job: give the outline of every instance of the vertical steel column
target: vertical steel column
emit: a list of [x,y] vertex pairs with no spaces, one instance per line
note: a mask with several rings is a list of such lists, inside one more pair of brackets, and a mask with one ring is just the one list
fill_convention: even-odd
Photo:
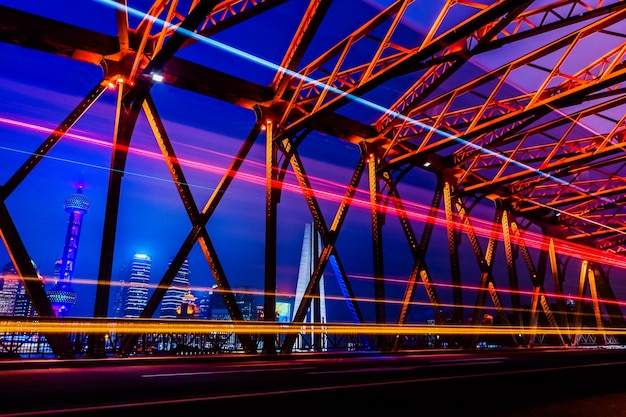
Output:
[[513,315],[516,319],[514,324],[521,327],[523,324],[523,317],[519,289],[519,285],[517,271],[514,258],[513,247],[510,234],[511,234],[508,210],[503,210],[501,222],[502,224],[503,239],[504,247],[509,279],[509,285],[511,292],[511,299]]
[[[276,256],[277,234],[277,191],[275,187],[277,179],[277,150],[273,138],[272,121],[267,120],[266,125],[266,213],[265,238],[265,270],[264,293],[264,322],[276,322]],[[267,354],[276,354],[276,335],[269,333],[263,334],[263,344],[262,353]]]
[[589,268],[587,273],[590,290],[590,293],[592,301],[594,315],[596,322],[596,330],[601,333],[598,334],[601,340],[599,344],[596,340],[597,345],[598,344],[606,345],[606,335],[604,332],[604,327],[602,319],[602,315],[599,302],[597,288],[596,284],[595,275],[593,268]]
[[[523,244],[523,237],[515,221],[511,220],[509,221],[511,233],[515,236],[518,247],[522,254],[522,257],[529,273],[533,286],[530,310],[529,326],[532,332],[528,335],[527,344],[529,347],[535,343],[537,326],[538,326],[539,314],[538,308],[540,304],[551,327],[558,328],[545,295],[545,290],[543,284],[543,274],[540,276],[532,260],[529,252],[527,246]],[[546,258],[544,250],[540,253],[539,268],[545,268]]]
[[607,274],[598,264],[594,264],[596,283],[600,299],[603,300],[604,307],[610,319],[611,327],[626,327],[626,323],[619,303],[611,287]]
[[572,339],[572,345],[576,346],[579,344],[581,337],[581,332],[583,321],[583,313],[585,289],[585,284],[587,275],[588,265],[588,260],[583,260],[581,264],[576,302],[576,307],[573,328],[574,326],[575,332],[574,336]]
[[[132,135],[137,118],[147,91],[136,87],[137,95],[131,105],[128,110],[122,101],[127,88],[125,84],[119,84],[118,91],[117,108],[115,123],[115,132],[109,176],[101,249],[94,313],[95,318],[107,317],[108,311],[111,278],[121,189],[122,178],[124,174],[127,155]],[[104,357],[104,345],[105,341],[104,334],[91,333],[88,342],[88,357]]]
[[[317,302],[313,302],[311,313],[313,325],[313,334],[312,343],[314,351],[322,351],[322,322],[320,296],[321,295],[320,288],[320,280],[316,279],[314,290],[312,295]],[[314,275],[315,269],[319,262],[321,241],[318,229],[313,223],[312,226],[312,260],[313,270],[310,274]]]
[[[486,295],[489,294],[496,310],[501,324],[510,328],[510,333],[515,343],[518,339],[510,325],[508,318],[495,286],[495,282],[492,274],[495,252],[498,240],[498,231],[501,226],[501,222],[502,210],[498,207],[495,213],[491,231],[487,247],[484,253],[481,247],[467,212],[460,198],[456,198],[456,203],[457,211],[479,266],[481,277],[473,317],[472,323],[475,327],[479,323],[483,324],[481,315],[484,310]],[[475,346],[479,335],[475,333],[471,347]]]
[[381,324],[386,323],[385,294],[384,279],[383,249],[382,246],[382,226],[379,183],[376,171],[378,160],[373,151],[368,156],[370,203],[372,234],[374,281],[375,310],[376,316],[376,323]]
[[[549,247],[550,262],[556,296],[556,300],[557,322],[560,327],[565,329],[569,327],[566,309],[566,305],[564,297],[562,284],[563,280],[563,274],[559,265],[554,245],[554,241],[551,237]],[[566,342],[571,343],[568,335]]]
[[460,266],[459,256],[458,252],[459,242],[457,225],[452,206],[452,185],[446,181],[443,186],[448,242],[448,246],[450,259],[451,277],[454,311],[453,318],[456,323],[463,323],[463,298],[461,285]]

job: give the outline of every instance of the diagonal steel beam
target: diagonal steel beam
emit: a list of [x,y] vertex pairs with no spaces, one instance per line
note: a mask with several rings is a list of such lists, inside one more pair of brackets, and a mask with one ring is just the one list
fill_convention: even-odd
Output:
[[532,260],[528,247],[524,244],[525,240],[515,220],[516,219],[510,218],[510,228],[513,239],[522,254],[523,259],[530,276],[533,287],[533,292],[530,309],[531,315],[529,321],[529,326],[532,331],[528,339],[528,345],[533,345],[535,341],[535,337],[539,319],[538,310],[541,307],[547,319],[549,326],[558,332],[559,328],[546,296],[544,284],[545,271],[545,267],[547,260],[547,250],[541,250],[538,268],[536,268]]
[[[364,321],[362,315],[340,262],[335,243],[365,168],[365,162],[360,158],[336,214],[330,230],[327,226],[316,198],[314,194],[298,153],[291,141],[285,139],[282,144],[286,152],[290,157],[291,164],[313,218],[315,226],[319,234],[323,244],[322,250],[317,260],[315,267],[301,301],[299,305],[295,306],[296,310],[293,317],[293,322],[298,323],[303,321],[312,301],[312,298],[322,276],[324,269],[329,261],[338,274],[336,274],[350,310],[359,323]],[[281,353],[291,353],[297,334],[287,334],[281,348]]]
[[[40,279],[28,253],[17,230],[9,212],[4,202],[0,202],[0,236],[2,239],[19,277],[39,316],[45,319],[55,317],[56,316]],[[63,333],[46,333],[46,338],[50,346],[57,358],[62,359],[70,359],[74,357],[74,353],[68,336]]]
[[[195,243],[202,239],[207,238],[202,244],[206,247],[205,255],[218,285],[226,293],[232,293],[229,288],[227,281],[220,281],[221,277],[225,276],[219,263],[214,264],[212,255],[215,251],[205,230],[207,223],[232,182],[256,140],[261,130],[261,126],[257,123],[253,127],[237,153],[224,173],[219,183],[203,209],[198,215],[197,220],[193,225],[191,229],[165,273],[162,280],[171,283],[186,258],[189,254]],[[134,341],[131,337],[126,338],[123,347],[119,350],[124,354],[129,353]],[[152,306],[150,316],[155,312]]]
[[383,175],[389,191],[389,195],[391,199],[405,235],[410,250],[414,259],[414,265],[411,272],[403,300],[397,323],[402,324],[406,323],[411,305],[414,296],[417,283],[417,276],[419,275],[424,285],[425,290],[434,312],[436,324],[443,324],[443,318],[441,308],[442,305],[433,282],[425,259],[426,253],[434,225],[436,216],[442,198],[442,194],[438,186],[434,194],[428,218],[419,245],[405,208],[396,186],[388,175]]
[[[492,224],[492,229],[485,254],[483,253],[465,206],[461,199],[457,197],[455,204],[460,220],[471,245],[481,272],[481,277],[473,317],[472,324],[476,326],[482,323],[481,316],[485,306],[485,299],[488,292],[497,311],[500,320],[503,325],[510,328],[510,334],[513,339],[514,343],[517,343],[516,334],[511,326],[496,288],[495,284],[495,280],[492,273],[496,248],[499,237],[498,230],[501,226],[502,209],[497,207]],[[479,334],[475,334],[472,345],[475,346]]]
[[[212,244],[205,225],[200,225],[201,218],[200,214],[173,147],[153,101],[149,96],[144,102],[143,108],[153,131],[155,137],[182,201],[193,226],[199,225],[202,232],[198,240],[220,290],[231,319],[236,322],[243,321],[243,317],[224,272],[216,252]],[[175,258],[172,262],[141,314],[140,318],[149,318],[153,316],[167,290],[171,285],[182,264],[179,258]],[[238,335],[247,353],[256,353],[256,347],[247,333]]]
[[4,201],[48,153],[101,96],[107,87],[104,79],[92,89],[49,136],[32,154],[24,163],[7,181],[0,189],[0,200]]
[[[300,114],[302,106],[297,99],[304,88],[318,88],[322,84],[322,91],[328,91],[328,87],[335,84],[335,79],[323,80],[315,80],[303,82],[313,71],[334,56],[339,56],[340,62],[352,44],[388,18],[402,13],[406,5],[404,1],[399,1],[380,13],[377,17],[360,28],[349,37],[323,55],[310,65],[301,71],[301,77],[295,81],[295,90],[288,108],[281,124],[283,128],[281,135],[288,137],[300,130],[313,119],[324,113],[334,111],[350,101],[350,97],[360,96],[389,80],[410,72],[424,61],[429,59],[444,45],[454,45],[479,28],[512,10],[515,6],[516,1],[501,0],[479,12],[471,18],[459,25],[450,29],[443,34],[418,47],[400,54],[394,61],[379,65],[382,69],[366,78],[360,79],[355,85],[340,91],[333,91],[333,97],[323,101],[321,93],[317,98],[317,102],[312,109],[296,118],[296,113]],[[286,125],[286,119],[291,120],[291,124]],[[369,67],[377,63],[369,63]],[[338,74],[336,69],[333,74]],[[367,74],[367,70],[362,73]]]
[[[94,317],[106,317],[108,313],[110,286],[112,271],[113,255],[115,244],[122,178],[124,174],[126,161],[132,135],[139,114],[152,86],[152,81],[149,77],[152,71],[160,71],[167,62],[181,46],[187,37],[187,31],[195,29],[214,5],[215,1],[201,0],[189,14],[181,26],[182,30],[176,32],[156,55],[153,60],[143,71],[148,76],[141,79],[131,87],[123,83],[119,84],[116,111],[116,124],[109,178],[98,278],[94,311]],[[103,335],[93,335],[90,339],[89,356],[101,358],[104,354],[104,340]]]

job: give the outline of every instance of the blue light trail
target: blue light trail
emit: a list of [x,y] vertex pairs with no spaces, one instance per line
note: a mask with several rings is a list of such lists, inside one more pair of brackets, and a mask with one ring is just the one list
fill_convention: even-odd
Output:
[[[517,166],[524,170],[531,170],[543,177],[570,188],[580,193],[599,199],[608,204],[613,204],[614,200],[600,196],[596,196],[583,189],[564,180],[498,153],[480,146],[457,136],[432,127],[376,103],[351,94],[288,69],[274,63],[218,41],[208,38],[189,30],[176,26],[156,17],[150,16],[141,11],[119,3],[113,0],[92,0],[107,6],[130,14],[142,19],[147,19],[163,28],[174,29],[177,33],[181,33],[200,42],[230,54],[244,59],[277,72],[283,72],[293,77],[315,85],[349,99],[355,102],[385,114],[388,113],[395,117],[434,132],[445,138],[450,139],[496,158],[500,160]],[[626,234],[626,232],[570,213],[564,210],[548,207],[555,212],[563,214],[586,221],[621,234]],[[535,204],[546,207],[546,205],[532,201]]]

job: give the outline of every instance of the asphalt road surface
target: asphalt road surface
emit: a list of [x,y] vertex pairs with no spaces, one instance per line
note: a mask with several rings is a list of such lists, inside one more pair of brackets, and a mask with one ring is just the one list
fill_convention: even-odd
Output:
[[173,412],[178,416],[228,411],[231,416],[246,412],[308,416],[317,413],[327,415],[349,412],[369,413],[376,412],[408,411],[415,415],[459,416],[560,417],[626,417],[626,349],[561,349],[557,350],[517,350],[462,352],[430,352],[408,354],[300,355],[267,357],[232,355],[206,357],[104,359],[100,360],[42,361],[0,362],[0,416],[53,415],[166,415]]

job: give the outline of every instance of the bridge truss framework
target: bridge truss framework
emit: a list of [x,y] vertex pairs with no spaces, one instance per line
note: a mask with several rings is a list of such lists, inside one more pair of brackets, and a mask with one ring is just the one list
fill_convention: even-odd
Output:
[[[344,223],[363,182],[369,199],[375,325],[408,326],[415,297],[422,287],[437,326],[465,326],[468,312],[472,325],[487,327],[486,310],[495,311],[494,324],[508,330],[509,344],[532,347],[550,333],[551,344],[576,345],[589,340],[586,328],[594,328],[596,344],[619,343],[618,330],[626,328],[621,304],[611,284],[620,281],[626,227],[624,165],[626,42],[624,32],[626,2],[561,0],[550,2],[507,0],[473,2],[443,1],[430,26],[406,36],[411,14],[420,2],[394,1],[369,13],[356,27],[335,27],[339,41],[324,44],[325,20],[358,6],[355,2],[263,0],[155,1],[139,20],[132,1],[104,2],[115,8],[118,35],[114,36],[0,5],[0,41],[99,66],[104,76],[0,188],[0,232],[7,250],[41,319],[54,319],[54,313],[32,263],[6,201],[53,148],[111,87],[118,93],[93,318],[107,318],[122,182],[138,118],[145,115],[192,226],[140,317],[151,319],[193,245],[200,245],[234,324],[244,321],[207,224],[256,142],[265,146],[265,230],[264,311],[276,310],[277,268],[277,228],[280,223],[279,204],[287,171],[294,175],[323,244],[303,300],[295,308],[293,323],[303,322],[324,271],[331,266],[354,323],[368,323],[337,247]],[[161,83],[254,111],[255,121],[207,202],[197,202],[187,183],[184,170],[152,93],[157,73]],[[260,30],[272,23],[263,19],[283,10],[293,30],[269,84],[258,84],[232,73],[190,60],[182,52],[227,31],[248,30],[251,22]],[[311,183],[298,149],[316,132],[344,141],[359,155],[333,218],[322,211],[318,192]],[[413,262],[396,316],[390,317],[386,295],[385,242],[382,235],[393,214],[398,220]],[[237,335],[246,353],[291,354],[297,333],[265,334],[260,342],[244,332]],[[403,195],[403,183],[416,174],[436,179],[418,235],[411,199]],[[462,240],[477,260],[479,278],[472,307],[465,306]],[[45,335],[58,358],[75,356],[67,334],[51,332]],[[433,254],[433,229],[445,227],[447,252]],[[89,340],[89,354],[96,357],[104,354],[104,334],[93,333]],[[401,338],[378,338],[375,347],[384,350],[403,349]],[[489,201],[493,218],[488,222],[469,215]],[[430,271],[443,259],[449,263],[449,277],[443,278]],[[128,334],[119,351],[127,354],[137,342],[138,335]],[[577,291],[573,308],[562,285],[573,281]],[[458,339],[466,347],[475,347],[480,333]],[[442,301],[440,283],[450,286],[451,302]],[[519,286],[530,287],[530,304],[523,303]],[[496,283],[496,262],[507,271]],[[476,71],[478,63],[498,63]],[[353,111],[356,104],[374,111]],[[501,245],[505,260],[495,256]],[[275,317],[265,314],[264,321],[275,322]],[[84,16],[85,26],[96,17]]]

